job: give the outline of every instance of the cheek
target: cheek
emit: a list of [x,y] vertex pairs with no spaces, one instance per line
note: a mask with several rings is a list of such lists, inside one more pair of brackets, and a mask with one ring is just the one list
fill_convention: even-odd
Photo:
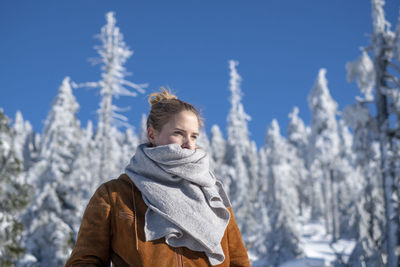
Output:
[[178,136],[170,135],[172,136],[165,136],[162,141],[162,145],[174,144],[178,144],[181,145],[182,143],[182,138],[181,138]]
[[169,143],[175,143],[181,145],[182,143],[182,138],[179,136],[170,136],[169,139]]

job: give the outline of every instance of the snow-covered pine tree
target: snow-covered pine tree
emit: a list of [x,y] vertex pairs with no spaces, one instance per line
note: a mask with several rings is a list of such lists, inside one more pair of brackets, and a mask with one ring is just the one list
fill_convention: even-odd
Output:
[[199,130],[199,135],[196,144],[199,147],[203,149],[207,152],[210,157],[210,161],[211,160],[213,159],[212,154],[210,143],[210,141],[207,135],[206,130],[204,126],[201,126]]
[[233,206],[236,212],[238,223],[240,228],[244,234],[253,229],[256,223],[252,220],[253,216],[248,216],[253,213],[251,203],[253,203],[257,194],[257,176],[258,172],[257,151],[255,143],[250,141],[247,123],[250,119],[249,115],[245,113],[243,105],[241,102],[242,94],[240,85],[241,78],[236,69],[238,62],[233,60],[229,61],[230,76],[231,108],[227,120],[227,131],[226,154],[225,162],[234,168],[235,172],[230,185],[229,191]]
[[320,192],[314,196],[312,208],[313,217],[321,211],[316,212],[315,208],[317,207],[316,202],[321,201],[314,197],[322,194],[323,200],[323,213],[325,220],[327,231],[332,235],[334,242],[339,236],[339,228],[338,209],[337,194],[335,194],[338,182],[335,177],[335,171],[334,164],[339,155],[339,137],[336,117],[337,113],[337,104],[332,98],[328,89],[325,69],[321,69],[314,85],[308,97],[308,101],[312,114],[311,136],[310,141],[312,157],[311,170],[314,182],[314,193]]
[[84,210],[90,198],[101,183],[95,170],[99,168],[99,163],[94,156],[96,149],[93,138],[93,129],[92,122],[88,121],[86,128],[83,132],[82,136],[79,140],[79,152],[72,166],[72,170],[65,182],[62,184],[64,188],[63,192],[73,192],[73,196],[69,195],[68,198],[68,204],[71,208],[65,211],[63,215],[64,219],[73,230],[74,236],[74,241],[75,243],[75,238],[78,232]]
[[37,265],[44,266],[59,266],[64,264],[72,248],[74,233],[72,225],[68,224],[66,214],[76,208],[70,204],[75,192],[74,182],[67,179],[72,170],[72,166],[80,150],[79,140],[83,137],[80,124],[75,115],[78,110],[79,106],[74,97],[70,85],[70,79],[66,77],[59,88],[58,94],[53,101],[52,106],[45,123],[40,145],[39,161],[28,170],[28,179],[35,182],[36,197],[26,211],[23,217],[23,224],[28,228],[25,236],[27,249],[37,260]]
[[22,161],[17,157],[18,153],[14,146],[15,142],[15,131],[9,125],[10,121],[0,108],[0,266],[14,266],[19,259],[23,256],[25,249],[21,246],[20,241],[23,227],[18,218],[21,211],[31,200],[32,188],[22,180],[21,174],[23,170]]
[[218,125],[214,125],[211,127],[210,136],[210,142],[211,150],[213,151],[212,158],[213,156],[213,161],[218,165],[222,164],[224,160],[226,151],[226,142]]
[[39,143],[38,142],[38,137],[33,131],[31,124],[27,121],[24,120],[21,112],[17,110],[13,126],[14,133],[15,131],[14,145],[16,152],[17,157],[22,160],[23,166],[24,171],[28,170],[37,158],[38,148]]
[[[362,96],[356,97],[356,103],[348,106],[344,109],[342,117],[353,130],[354,134],[353,136],[352,149],[355,155],[354,163],[359,173],[359,178],[363,179],[357,183],[360,185],[360,194],[358,198],[357,213],[358,235],[359,245],[363,244],[364,248],[363,254],[356,256],[358,260],[362,260],[368,263],[372,255],[371,251],[379,252],[379,248],[382,244],[382,231],[381,226],[384,220],[384,216],[380,216],[380,211],[384,211],[383,198],[383,191],[381,176],[378,165],[380,155],[376,139],[377,131],[376,123],[368,107],[373,104],[374,100],[373,89],[375,81],[375,75],[373,63],[367,52],[364,49],[361,56],[353,62],[346,63],[346,68],[348,72],[347,80],[351,82],[356,79],[361,92]],[[357,253],[361,253],[360,248],[357,248]],[[372,247],[365,247],[365,245],[372,245]],[[372,258],[380,257],[380,255],[376,255]],[[365,242],[366,238],[370,241]]]
[[298,197],[299,197],[298,203],[299,205],[299,215],[303,215],[303,209],[310,206],[312,195],[312,182],[310,173],[308,171],[309,164],[308,159],[309,136],[308,132],[309,130],[305,127],[304,123],[301,118],[298,117],[299,109],[295,106],[292,111],[289,115],[290,120],[289,125],[287,129],[287,135],[288,149],[292,150],[287,154],[292,156],[291,162],[290,164],[293,168],[294,174],[293,172]]
[[134,129],[130,127],[131,128],[127,128],[123,136],[123,139],[121,145],[121,157],[119,161],[120,165],[119,169],[120,173],[123,173],[130,160],[135,153],[136,151],[137,146],[140,144],[138,136],[135,134]]
[[[373,102],[375,110],[376,136],[379,143],[380,164],[385,208],[385,246],[383,250],[387,253],[387,266],[398,266],[398,257],[396,254],[399,244],[398,236],[399,230],[399,214],[398,210],[399,206],[393,196],[400,195],[398,184],[399,182],[398,168],[400,160],[398,145],[400,142],[400,70],[399,66],[400,58],[400,48],[399,44],[400,36],[400,22],[393,33],[390,28],[390,23],[385,19],[384,4],[384,0],[371,0],[372,20],[372,26],[371,44],[369,48],[363,50],[362,56],[353,63],[347,63],[347,67],[349,74],[349,81],[357,77],[357,83],[363,94],[367,90],[375,93],[375,99],[372,93],[366,99]],[[366,53],[370,53],[372,60],[368,57],[370,56]]]
[[294,152],[289,150],[287,142],[280,134],[279,126],[277,121],[273,120],[267,132],[265,148],[266,152],[268,168],[267,203],[268,215],[270,226],[270,232],[262,237],[267,247],[266,259],[268,260],[268,266],[277,266],[284,262],[297,257],[302,253],[299,244],[300,236],[297,228],[298,200],[296,185],[298,177],[295,176],[295,166],[291,162]]
[[[382,172],[385,209],[386,227],[385,231],[386,241],[386,251],[388,255],[387,264],[389,267],[398,265],[398,257],[396,253],[398,242],[399,218],[399,213],[395,211],[396,205],[393,198],[395,185],[395,156],[399,151],[393,151],[395,135],[396,133],[399,139],[400,125],[399,109],[400,105],[395,105],[399,102],[400,88],[399,78],[391,74],[390,66],[395,66],[395,70],[399,75],[399,69],[392,59],[394,47],[393,42],[393,32],[389,31],[390,24],[386,21],[383,8],[384,0],[372,0],[372,10],[373,32],[371,38],[373,53],[375,76],[376,115],[377,119],[378,138],[380,146],[381,164],[380,162]],[[390,119],[391,113],[397,114],[397,122],[392,129]]]
[[225,191],[229,195],[231,195],[230,191],[231,184],[234,180],[235,174],[235,170],[233,166],[228,165],[225,161],[226,157],[225,152],[226,154],[226,142],[218,125],[214,125],[211,127],[210,140],[210,150],[212,151],[211,158],[212,158],[210,167],[214,171],[217,178],[223,183]]
[[258,172],[258,181],[257,185],[258,189],[256,200],[253,204],[253,208],[256,212],[253,213],[253,220],[259,223],[248,233],[246,245],[249,254],[256,258],[258,258],[251,263],[255,266],[266,266],[270,263],[269,254],[268,254],[271,249],[271,243],[275,243],[269,239],[271,232],[270,217],[269,219],[270,206],[268,206],[268,194],[269,168],[265,146],[258,150],[258,161],[259,165]]
[[367,266],[378,266],[383,265],[381,251],[384,239],[384,207],[383,192],[381,174],[379,168],[379,149],[378,144],[374,139],[376,130],[375,123],[366,105],[371,99],[367,101],[363,98],[358,97],[356,103],[346,107],[343,113],[343,118],[346,122],[353,130],[353,135],[352,150],[355,156],[354,161],[357,171],[354,175],[355,177],[352,195],[355,203],[350,212],[353,215],[347,224],[356,226],[355,231],[357,242],[348,263],[351,266],[359,266],[361,262]]
[[310,128],[306,127],[302,119],[298,116],[299,112],[298,107],[294,107],[292,111],[289,115],[290,121],[287,130],[287,136],[288,142],[296,148],[296,153],[305,160],[305,165],[307,166],[309,165],[308,161],[309,138],[310,132]]
[[[45,122],[40,145],[40,150],[39,154],[41,159],[47,160],[50,164],[55,164],[56,168],[51,167],[52,170],[57,177],[61,176],[69,172],[72,164],[79,149],[78,140],[80,139],[82,132],[81,133],[80,123],[76,117],[76,114],[79,108],[79,105],[73,95],[70,83],[70,78],[66,77],[59,88],[56,98],[53,100],[51,110],[50,110]],[[42,177],[43,181],[39,179],[39,184],[48,181],[44,178],[52,178],[50,177]]]
[[343,119],[338,121],[339,147],[339,152],[338,157],[334,164],[335,173],[337,184],[336,192],[337,198],[339,217],[339,236],[347,238],[356,238],[357,229],[358,227],[356,218],[358,197],[361,189],[359,182],[362,178],[355,165],[355,156],[352,149],[353,136],[351,134],[347,125]]
[[[120,96],[136,96],[138,92],[143,94],[146,84],[137,84],[124,79],[128,75],[124,66],[125,62],[133,53],[127,46],[123,40],[123,36],[116,24],[115,14],[109,11],[106,15],[106,25],[102,27],[101,32],[98,36],[101,45],[95,47],[100,57],[93,62],[96,63],[101,63],[102,79],[97,82],[90,82],[82,84],[79,86],[95,87],[100,89],[101,100],[98,112],[99,118],[95,136],[95,143],[97,146],[100,164],[99,163],[98,177],[103,181],[113,178],[120,173],[119,164],[116,160],[120,159],[120,149],[117,139],[118,132],[117,128],[120,126],[128,126],[126,117],[120,114],[124,109],[119,108],[112,102]],[[134,91],[127,89],[127,87],[134,89]]]

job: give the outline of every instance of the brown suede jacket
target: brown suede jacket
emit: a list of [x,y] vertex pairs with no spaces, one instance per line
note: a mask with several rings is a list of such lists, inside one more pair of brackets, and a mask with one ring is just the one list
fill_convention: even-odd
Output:
[[[83,216],[76,243],[66,266],[110,266],[110,260],[116,267],[127,266],[154,266],[158,267],[185,266],[211,266],[204,252],[196,252],[184,247],[173,248],[165,243],[164,238],[153,241],[146,242],[144,230],[146,206],[138,189],[127,175],[123,174],[117,179],[112,180],[100,186],[92,197]],[[225,261],[217,267],[234,266],[250,266],[250,262],[231,208],[229,207],[231,218],[221,242],[225,257]]]

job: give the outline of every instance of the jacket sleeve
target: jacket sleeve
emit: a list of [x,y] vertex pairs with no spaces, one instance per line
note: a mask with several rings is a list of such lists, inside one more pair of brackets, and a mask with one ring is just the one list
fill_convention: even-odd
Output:
[[104,184],[100,186],[92,197],[87,206],[83,216],[75,246],[65,266],[67,267],[72,266],[110,266],[110,242],[111,238],[110,217],[111,208],[109,195],[106,187]]
[[230,266],[233,267],[251,267],[247,252],[243,242],[239,228],[236,221],[231,206],[229,210],[231,214],[231,218],[227,228],[227,233],[229,250]]

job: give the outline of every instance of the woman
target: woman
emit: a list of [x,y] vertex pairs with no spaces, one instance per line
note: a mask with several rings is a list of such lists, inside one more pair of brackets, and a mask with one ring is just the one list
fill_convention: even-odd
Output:
[[228,199],[221,185],[209,170],[209,160],[206,153],[201,149],[196,147],[196,140],[199,134],[199,128],[202,123],[199,113],[192,105],[178,99],[163,88],[162,93],[152,93],[149,98],[151,109],[147,122],[147,136],[150,143],[140,145],[126,170],[119,178],[101,185],[91,199],[84,213],[76,244],[65,266],[109,266],[111,261],[115,266],[251,266]]

